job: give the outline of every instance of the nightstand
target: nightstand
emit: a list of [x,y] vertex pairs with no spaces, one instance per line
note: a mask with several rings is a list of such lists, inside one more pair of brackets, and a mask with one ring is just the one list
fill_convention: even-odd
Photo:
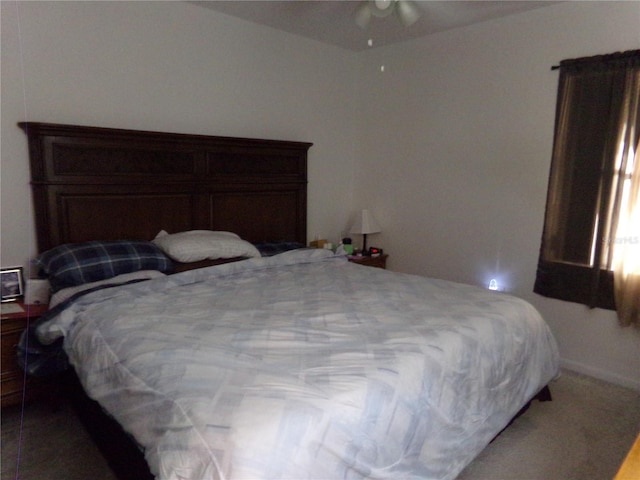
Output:
[[385,269],[386,267],[387,254],[376,256],[349,256],[348,259],[351,262],[366,266],[368,266]]
[[30,322],[34,322],[47,311],[49,305],[25,305],[21,302],[17,302],[23,311],[16,313],[2,313],[0,323],[0,346],[1,350],[0,375],[0,398],[2,407],[21,403],[23,399],[23,389],[25,399],[30,399],[34,397],[40,386],[37,379],[28,379],[26,389],[24,383],[24,372],[18,365],[16,348],[21,334],[27,327]]

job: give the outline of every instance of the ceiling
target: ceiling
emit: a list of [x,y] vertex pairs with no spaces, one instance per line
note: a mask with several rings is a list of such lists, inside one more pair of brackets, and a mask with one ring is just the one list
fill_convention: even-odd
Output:
[[359,51],[369,48],[368,41],[373,39],[373,47],[392,44],[467,25],[526,11],[558,3],[554,1],[491,1],[485,0],[465,1],[459,0],[437,1],[415,1],[422,13],[417,23],[405,28],[397,17],[374,18],[365,30],[355,24],[355,12],[363,2],[346,0],[262,1],[241,0],[229,1],[210,0],[189,2],[200,6],[252,22],[306,37],[354,51]]

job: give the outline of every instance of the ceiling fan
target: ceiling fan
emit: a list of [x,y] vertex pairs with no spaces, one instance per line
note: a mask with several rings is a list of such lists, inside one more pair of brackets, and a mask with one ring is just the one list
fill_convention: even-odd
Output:
[[362,28],[366,28],[374,17],[383,18],[395,13],[404,26],[409,26],[416,22],[421,14],[420,10],[414,1],[408,0],[367,0],[360,5],[357,10],[355,16],[355,23]]

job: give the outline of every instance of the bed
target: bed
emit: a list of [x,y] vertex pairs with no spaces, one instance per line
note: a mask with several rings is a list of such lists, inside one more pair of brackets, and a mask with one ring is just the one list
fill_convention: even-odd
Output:
[[[71,394],[91,426],[102,425],[95,438],[113,448],[112,434],[123,434],[128,446],[112,458],[114,469],[123,477],[173,479],[393,479],[453,479],[534,398],[548,398],[547,384],[558,374],[558,349],[548,328],[532,306],[517,298],[475,287],[361,266],[323,249],[287,248],[277,255],[229,254],[227,258],[180,262],[179,272],[138,281],[101,285],[63,300],[37,328],[37,337],[44,345],[61,343],[80,387]],[[94,242],[140,242],[145,246],[161,232],[230,232],[249,245],[306,244],[306,160],[309,143],[171,134],[45,124],[27,123],[20,125],[28,135],[39,251],[44,252]]]

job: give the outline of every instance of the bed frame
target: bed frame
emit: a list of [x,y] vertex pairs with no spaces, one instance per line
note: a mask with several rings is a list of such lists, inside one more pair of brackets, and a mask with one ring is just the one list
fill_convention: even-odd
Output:
[[[162,229],[171,233],[194,229],[228,230],[253,243],[287,241],[306,243],[307,152],[312,143],[149,132],[27,122],[19,124],[28,137],[38,250],[42,252],[60,244],[94,240],[150,240]],[[62,400],[71,402],[85,427],[106,458],[117,477],[122,480],[153,480],[141,451],[119,425],[104,413],[101,407],[85,395],[74,373],[70,372],[58,380]],[[552,399],[547,386],[534,398],[543,401]],[[516,416],[528,409],[529,401]]]
[[[161,229],[171,233],[196,229],[233,231],[252,243],[288,241],[306,244],[307,153],[312,143],[152,132],[26,122],[20,124],[28,139],[38,251],[42,252],[61,244],[95,240],[152,240]],[[115,421],[105,415],[100,406],[85,395],[74,373],[69,373],[56,380],[61,400],[69,401],[118,478],[136,480],[153,479],[144,458],[134,442]]]

